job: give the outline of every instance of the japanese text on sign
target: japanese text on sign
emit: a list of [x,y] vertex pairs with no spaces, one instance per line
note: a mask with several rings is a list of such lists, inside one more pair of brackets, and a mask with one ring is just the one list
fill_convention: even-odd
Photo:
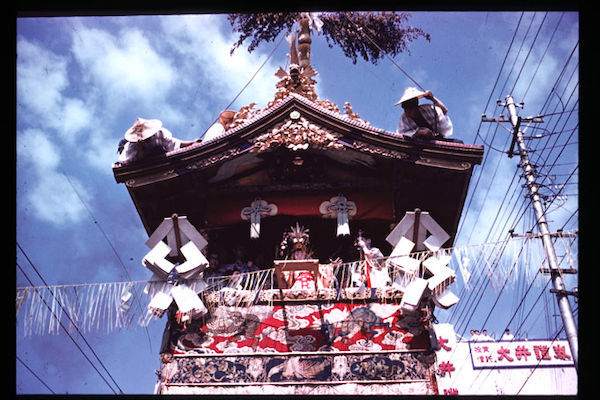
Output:
[[573,361],[568,342],[564,340],[556,341],[546,340],[548,341],[513,341],[485,342],[469,342],[473,368],[493,368],[520,367],[535,366],[539,364],[539,367],[563,365],[566,366],[573,365]]

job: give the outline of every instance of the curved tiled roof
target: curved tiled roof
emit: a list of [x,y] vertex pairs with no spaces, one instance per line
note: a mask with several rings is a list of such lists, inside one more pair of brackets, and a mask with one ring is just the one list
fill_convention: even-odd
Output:
[[[241,124],[227,131],[221,135],[206,141],[199,142],[187,147],[169,152],[166,156],[190,151],[196,148],[203,147],[211,143],[217,142],[227,138],[235,136],[238,132],[242,131],[259,121],[267,118],[290,103],[295,100],[331,118],[343,123],[360,129],[361,130],[392,138],[401,141],[409,141],[406,136],[384,129],[373,126],[360,120],[350,118],[344,114],[330,110],[296,93],[292,93],[287,96],[270,107],[258,113],[254,116]],[[482,146],[466,144],[455,142],[439,141],[433,140],[428,143],[440,147],[470,149],[481,149]]]

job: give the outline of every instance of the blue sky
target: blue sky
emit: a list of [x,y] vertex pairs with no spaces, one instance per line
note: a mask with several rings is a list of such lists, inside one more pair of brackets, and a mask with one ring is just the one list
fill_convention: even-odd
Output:
[[[225,15],[173,15],[155,16],[19,18],[17,22],[17,172],[16,190],[17,241],[49,285],[114,282],[149,279],[151,274],[140,262],[148,250],[143,243],[148,238],[124,185],[115,182],[110,165],[117,160],[116,145],[137,117],[159,119],[175,136],[183,140],[198,139],[238,93],[272,51],[275,43],[262,43],[253,54],[240,47],[231,57],[229,51],[236,39]],[[409,23],[431,34],[431,43],[421,38],[409,45],[410,53],[399,54],[394,60],[418,82],[446,104],[454,126],[454,137],[467,143],[486,144],[485,165],[476,167],[455,246],[505,240],[509,227],[520,233],[535,228],[518,176],[513,179],[519,160],[502,154],[510,141],[509,132],[493,123],[481,123],[481,115],[496,116],[504,111],[495,103],[509,94],[525,104],[520,116],[559,113],[545,117],[545,123],[527,129],[526,135],[555,134],[531,140],[533,162],[537,161],[549,189],[569,197],[554,201],[548,214],[551,230],[578,228],[578,111],[578,105],[579,15],[574,12],[415,12]],[[377,127],[395,131],[401,109],[393,105],[412,82],[386,58],[375,65],[359,60],[355,66],[338,48],[329,48],[324,39],[313,33],[311,64],[318,73],[316,88],[319,98],[332,100],[341,109],[348,100],[357,114]],[[16,354],[56,393],[113,393],[64,334],[23,338],[21,320],[16,323]],[[156,379],[153,371],[159,367],[158,349],[165,319],[149,325],[152,347],[143,328],[112,333],[92,332],[85,336],[125,393],[152,393]],[[247,88],[229,108],[236,110],[254,101],[261,109],[274,97],[277,67],[285,67],[288,48],[284,40]],[[499,306],[485,327],[499,334],[512,315],[524,285],[516,283],[501,295]],[[498,293],[488,289],[479,303],[470,304],[461,276],[451,289],[466,300],[455,307],[474,309],[469,328],[483,323]],[[20,363],[16,361],[16,391],[21,394],[50,393]],[[549,326],[530,324],[543,310],[539,304],[528,323],[528,337],[548,337]],[[36,285],[42,285],[24,255],[17,250],[17,261]],[[22,273],[17,270],[16,286],[30,286]],[[449,320],[452,310],[438,313],[440,321]],[[553,298],[545,296],[546,311],[552,311]],[[578,284],[572,280],[566,285],[572,288]]]

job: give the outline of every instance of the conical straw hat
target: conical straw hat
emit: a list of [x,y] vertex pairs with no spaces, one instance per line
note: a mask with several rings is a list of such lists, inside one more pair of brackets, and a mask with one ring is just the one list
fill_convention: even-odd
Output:
[[401,98],[395,105],[399,105],[404,102],[413,99],[418,98],[416,99],[421,98],[425,96],[425,92],[423,92],[418,89],[413,87],[408,87],[405,91]]
[[137,118],[135,123],[125,134],[125,139],[130,142],[136,142],[144,140],[152,136],[162,128],[162,121],[155,119],[148,120],[141,118]]

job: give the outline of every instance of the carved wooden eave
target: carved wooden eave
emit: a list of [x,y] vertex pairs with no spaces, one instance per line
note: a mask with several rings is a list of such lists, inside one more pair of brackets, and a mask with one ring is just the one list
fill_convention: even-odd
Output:
[[[409,210],[418,207],[431,212],[447,232],[454,236],[462,210],[473,167],[482,162],[483,146],[441,141],[419,141],[373,126],[354,115],[346,115],[322,102],[311,100],[292,92],[263,111],[251,112],[252,105],[243,110],[234,127],[219,137],[168,153],[161,157],[125,164],[114,164],[113,169],[116,182],[125,183],[147,231],[152,232],[164,217],[176,212],[189,218],[192,223],[200,228],[204,226],[205,219],[204,208],[220,196],[230,194],[249,196],[268,193],[286,193],[293,194],[331,190],[383,190],[391,193],[396,222]],[[336,171],[327,176],[316,174],[317,178],[298,181],[274,178],[269,171],[270,181],[266,180],[265,164],[286,157],[298,158],[300,162],[314,160],[318,171],[321,167]]]
[[325,150],[341,150],[347,148],[369,154],[392,159],[400,159],[417,164],[439,168],[465,171],[480,163],[483,155],[483,147],[452,142],[437,141],[421,142],[368,124],[327,109],[299,95],[292,93],[276,104],[216,138],[177,150],[168,153],[163,157],[126,164],[115,163],[113,170],[116,181],[134,187],[176,177],[188,170],[200,169],[229,160],[247,151],[266,151],[268,147],[272,149],[276,148],[278,143],[294,151],[302,151],[309,147]]

